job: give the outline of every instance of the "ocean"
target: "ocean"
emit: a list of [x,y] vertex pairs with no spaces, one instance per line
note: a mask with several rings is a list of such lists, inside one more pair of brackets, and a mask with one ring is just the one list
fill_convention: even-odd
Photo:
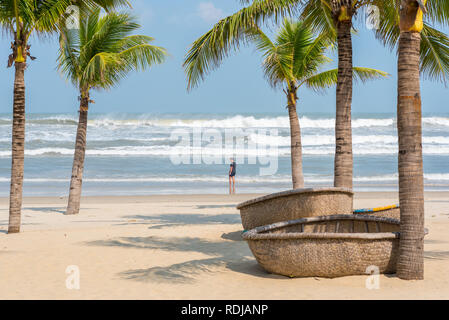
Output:
[[[83,194],[87,196],[126,195],[228,193],[228,183],[229,157],[237,157],[237,193],[261,193],[282,191],[291,188],[289,120],[287,114],[122,114],[91,114],[88,127],[88,141],[85,168]],[[78,116],[74,114],[32,114],[27,116],[24,196],[66,196],[68,192]],[[395,114],[355,114],[353,119],[354,169],[355,191],[397,191],[397,135]],[[334,140],[334,130],[335,122],[332,114],[305,114],[300,118],[304,155],[304,169],[306,186],[331,186],[333,182]],[[423,141],[426,191],[449,191],[449,115],[425,115],[423,122]],[[7,197],[9,193],[11,154],[11,115],[0,114],[0,196]]]

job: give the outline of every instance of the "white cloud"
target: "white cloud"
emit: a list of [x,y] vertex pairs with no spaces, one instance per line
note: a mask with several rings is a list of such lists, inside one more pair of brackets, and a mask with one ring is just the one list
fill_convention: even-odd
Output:
[[198,6],[198,15],[206,22],[210,23],[217,22],[222,18],[224,17],[224,13],[222,9],[218,8],[216,8],[214,4],[211,2],[201,2]]

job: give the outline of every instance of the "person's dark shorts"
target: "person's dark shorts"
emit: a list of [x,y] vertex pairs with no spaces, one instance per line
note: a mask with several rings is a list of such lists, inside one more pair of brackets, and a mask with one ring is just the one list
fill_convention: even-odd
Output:
[[236,173],[232,173],[228,176],[231,177],[235,177]]

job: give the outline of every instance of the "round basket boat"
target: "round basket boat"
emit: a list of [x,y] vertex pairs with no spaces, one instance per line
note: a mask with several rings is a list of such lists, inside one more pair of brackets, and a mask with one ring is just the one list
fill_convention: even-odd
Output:
[[353,215],[353,190],[344,188],[312,188],[308,189],[297,189],[273,194],[247,201],[236,206],[240,211],[243,226],[245,230],[249,230],[261,226],[267,225],[278,222],[310,217],[329,215],[344,214]]
[[293,277],[319,277],[332,278],[344,276],[367,274],[373,267],[381,273],[387,274],[396,272],[400,232],[400,222],[394,219],[364,216],[335,215],[331,216],[315,217],[283,222],[257,228],[244,233],[243,237],[247,242],[253,254],[261,266],[270,273]]
[[355,209],[354,214],[359,215],[365,215],[389,218],[400,220],[400,206],[398,205],[393,205],[391,206],[374,208],[372,209],[362,209],[356,210]]

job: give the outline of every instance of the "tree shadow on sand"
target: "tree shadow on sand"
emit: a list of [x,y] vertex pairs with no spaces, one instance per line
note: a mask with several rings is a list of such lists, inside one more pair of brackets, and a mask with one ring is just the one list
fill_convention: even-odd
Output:
[[[256,262],[251,253],[247,245],[244,241],[213,241],[197,238],[170,238],[148,237],[123,237],[118,239],[89,242],[88,245],[98,246],[121,247],[154,250],[161,250],[173,252],[190,252],[201,253],[211,257],[203,259],[196,259],[163,267],[159,266],[145,269],[135,269],[122,272],[118,275],[124,279],[145,282],[152,281],[159,282],[182,283],[191,283],[195,281],[195,276],[206,273],[220,272],[220,269],[225,268],[241,273],[266,278],[279,278],[279,276],[271,275],[267,274]],[[236,235],[232,233],[233,239]]]
[[237,205],[236,204],[233,204],[229,205],[197,205],[196,208],[199,209],[212,209],[229,208],[233,208],[235,209]]
[[215,215],[207,214],[162,214],[160,215],[136,215],[123,217],[124,219],[131,220],[136,220],[133,224],[150,225],[148,229],[160,229],[168,227],[174,227],[190,225],[222,225],[237,224],[242,223],[239,214],[219,214]]
[[425,259],[434,260],[448,260],[449,258],[449,251],[425,251],[424,256]]
[[[21,223],[22,226],[35,226],[42,225],[41,223]],[[7,219],[3,221],[0,221],[0,226],[5,227],[7,227],[9,224],[8,219]],[[2,232],[1,229],[0,232]],[[7,233],[6,231],[5,233]]]
[[65,214],[66,210],[66,208],[65,207],[61,208],[49,207],[42,207],[36,208],[38,207],[34,207],[32,208],[23,208],[24,211],[31,211],[43,213],[52,213]]

